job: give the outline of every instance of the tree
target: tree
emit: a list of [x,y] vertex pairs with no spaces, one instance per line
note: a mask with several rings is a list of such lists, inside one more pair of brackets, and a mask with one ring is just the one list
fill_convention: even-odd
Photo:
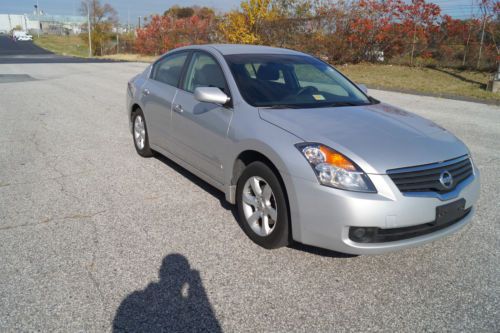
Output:
[[264,22],[278,18],[278,12],[275,7],[272,6],[271,0],[246,0],[241,2],[240,6],[240,10],[230,12],[223,17],[219,23],[218,27],[224,38],[231,43],[256,44],[261,44],[265,33],[262,29]]
[[178,5],[174,5],[167,10],[165,11],[164,16],[172,16],[176,18],[187,18],[193,16],[195,12],[194,13],[194,9],[191,7],[179,7]]
[[492,68],[500,59],[500,0],[479,0],[487,14],[487,20],[474,19],[460,20],[441,14],[440,7],[426,0],[243,0],[238,9],[219,16],[215,15],[212,9],[204,7],[172,7],[162,15],[152,16],[143,29],[138,29],[135,45],[136,50],[142,53],[159,54],[180,45],[211,42],[215,40],[223,42],[268,45],[290,48],[314,54],[324,60],[334,63],[342,63],[366,61],[380,61],[382,55],[386,61],[415,65],[418,59],[432,59],[432,64],[474,67],[479,59],[482,68]]
[[439,29],[438,21],[440,17],[441,8],[436,4],[424,2],[426,0],[412,0],[411,3],[400,2],[397,6],[400,23],[395,25],[399,28],[399,37],[410,45],[410,65],[413,65],[415,53],[425,51],[428,45],[429,38],[431,34],[436,33]]
[[[136,50],[140,53],[158,55],[167,51],[173,48],[191,44],[199,44],[208,43],[210,40],[211,27],[214,20],[214,15],[212,11],[205,8],[193,7],[193,16],[178,18],[178,10],[171,8],[165,12],[166,15],[152,15],[143,28],[137,30],[137,37],[135,43]],[[195,14],[200,12],[200,15]]]
[[[478,0],[481,12],[482,18],[482,24],[479,50],[476,68],[479,69],[481,64],[481,59],[483,50],[483,46],[485,37],[485,33],[487,32],[487,25],[490,24],[492,19],[495,17],[498,22],[498,16],[500,12],[500,5],[499,1],[495,0]],[[497,53],[497,58],[499,53],[496,44],[495,37],[495,33],[492,33],[491,36],[493,39]]]
[[360,0],[353,11],[355,14],[350,21],[347,38],[348,41],[352,43],[353,55],[356,61],[375,61],[380,58],[382,54],[385,56],[390,55],[392,47],[399,46],[398,38],[394,33],[394,21],[399,17],[399,13],[398,9],[401,4],[401,0],[389,0],[385,1],[371,0]]
[[[93,55],[102,55],[104,52],[104,45],[112,38],[111,33],[113,28],[117,22],[117,12],[110,4],[101,4],[101,0],[82,0],[80,9],[80,13],[86,17],[90,15],[90,22],[91,36],[93,47]],[[87,41],[87,37],[82,35],[82,38]],[[87,30],[90,27],[88,27],[86,23]]]
[[211,19],[215,17],[215,13],[214,10],[208,7],[201,7],[197,6],[187,7],[182,7],[175,5],[168,9],[164,12],[163,16],[167,16],[177,18],[188,18],[196,15],[197,16],[203,19]]
[[434,42],[435,46],[438,51],[438,56],[444,61],[451,63],[452,60],[461,61],[461,65],[464,66],[467,64],[467,56],[470,55],[471,44],[477,44],[477,36],[480,29],[481,23],[479,20],[471,18],[467,20],[455,19],[448,15],[444,15],[441,20],[441,24],[439,37],[436,37]]

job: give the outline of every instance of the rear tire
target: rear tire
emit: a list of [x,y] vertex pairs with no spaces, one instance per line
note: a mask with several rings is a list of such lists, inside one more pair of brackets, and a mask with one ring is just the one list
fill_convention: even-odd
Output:
[[257,244],[267,249],[273,249],[289,245],[291,232],[288,210],[288,204],[283,187],[277,176],[271,168],[262,162],[258,161],[248,165],[243,172],[237,183],[236,200],[240,225],[249,238]]
[[138,154],[143,157],[152,157],[154,152],[150,149],[149,142],[149,138],[145,118],[142,110],[138,107],[133,114],[132,121],[132,130],[134,145]]

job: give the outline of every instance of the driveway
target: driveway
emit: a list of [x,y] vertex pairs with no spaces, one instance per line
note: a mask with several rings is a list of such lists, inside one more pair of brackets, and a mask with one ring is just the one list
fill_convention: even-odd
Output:
[[58,55],[50,52],[38,46],[31,41],[19,41],[13,40],[9,35],[0,35],[0,64],[47,63],[101,63],[114,62],[113,60],[99,59],[92,58],[92,59]]
[[482,175],[482,192],[473,223],[457,234],[422,247],[378,256],[352,257],[308,247],[298,246],[270,251],[257,247],[244,234],[236,222],[233,208],[224,202],[224,195],[165,158],[142,159],[135,153],[124,107],[127,80],[147,66],[139,63],[71,63],[17,64],[0,64],[0,242],[0,331],[121,331],[198,331],[251,332],[414,331],[498,332],[500,328],[500,199],[500,107],[480,104],[378,91],[370,92],[376,97],[429,118],[453,132],[469,146]]

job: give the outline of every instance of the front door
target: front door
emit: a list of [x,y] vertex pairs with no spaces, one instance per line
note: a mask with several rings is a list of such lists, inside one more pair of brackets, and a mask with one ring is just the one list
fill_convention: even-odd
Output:
[[218,182],[223,183],[222,157],[227,145],[227,131],[234,111],[230,108],[214,104],[200,102],[195,99],[193,93],[196,87],[217,87],[229,95],[229,91],[222,70],[214,57],[205,52],[193,52],[182,86],[178,91],[175,97],[172,110],[172,139],[175,143],[176,154],[197,169]]

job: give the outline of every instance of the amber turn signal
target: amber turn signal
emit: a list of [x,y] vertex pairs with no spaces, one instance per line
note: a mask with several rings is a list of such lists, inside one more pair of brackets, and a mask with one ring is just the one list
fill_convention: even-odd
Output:
[[325,158],[325,162],[329,164],[348,171],[356,171],[356,167],[346,158],[342,155],[324,146],[320,146],[320,151],[324,154]]

